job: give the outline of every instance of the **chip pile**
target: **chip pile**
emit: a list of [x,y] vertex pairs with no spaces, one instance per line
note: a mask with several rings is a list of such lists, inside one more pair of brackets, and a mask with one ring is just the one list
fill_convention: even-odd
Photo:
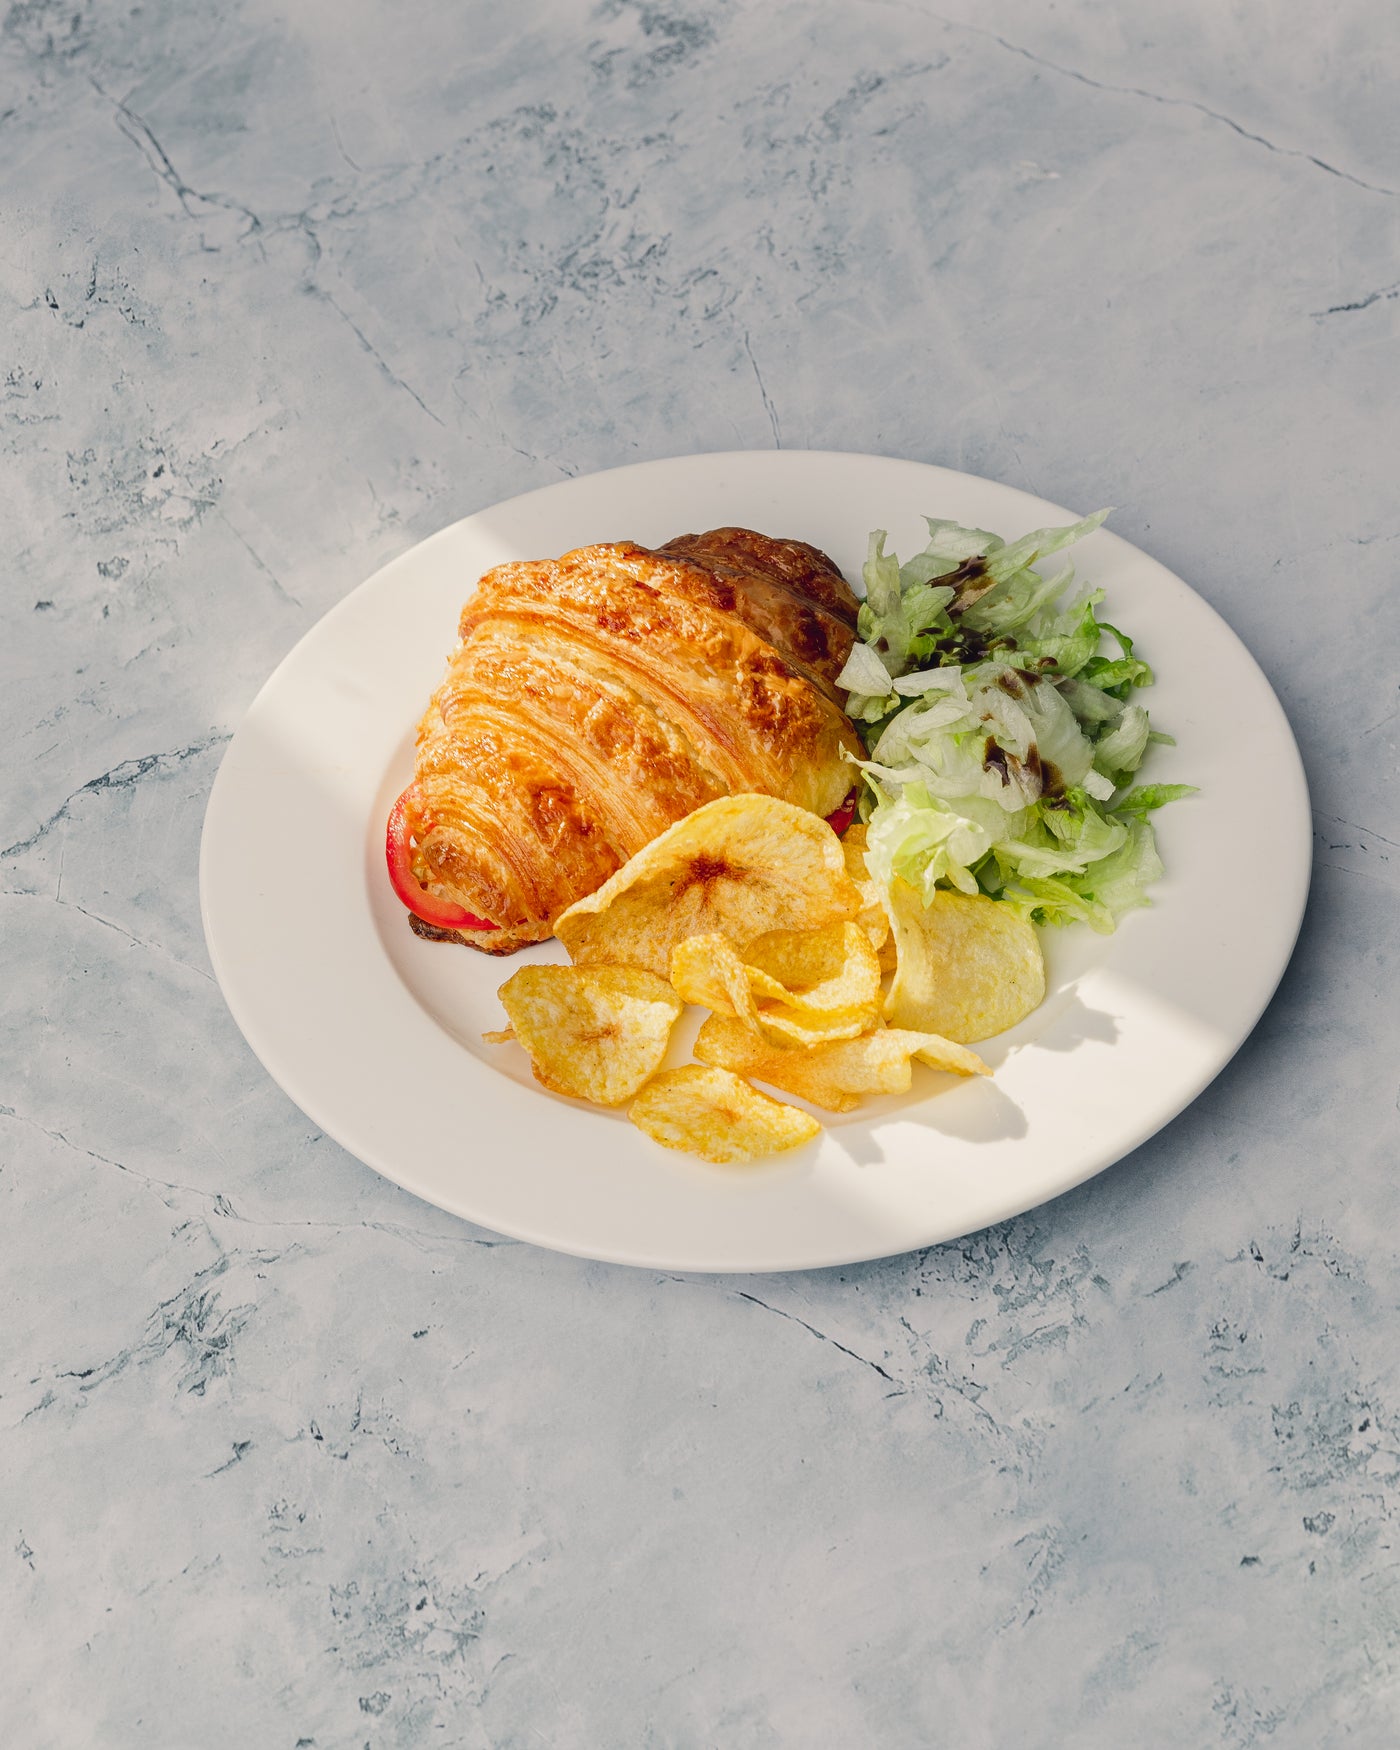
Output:
[[[602,1105],[630,1104],[629,1118],[656,1142],[722,1164],[746,1162],[802,1145],[821,1131],[816,1117],[752,1088],[754,1079],[829,1111],[848,1112],[866,1095],[906,1092],[915,1060],[958,1077],[991,1073],[966,1043],[1012,1027],[1043,999],[1044,970],[1035,931],[988,898],[939,893],[928,909],[912,888],[887,893],[865,868],[863,827],[853,826],[841,841],[823,820],[786,802],[760,795],[736,795],[704,805],[645,847],[593,894],[563,912],[555,927],[574,964],[522,967],[500,989],[511,1028],[485,1038],[520,1042],[545,1088]],[[664,1069],[673,1027],[686,1002],[709,1009],[694,1046],[695,1063]]]

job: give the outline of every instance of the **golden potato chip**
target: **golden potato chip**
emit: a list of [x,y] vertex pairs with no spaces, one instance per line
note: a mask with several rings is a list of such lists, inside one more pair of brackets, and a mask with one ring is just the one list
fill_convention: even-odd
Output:
[[1033,928],[1007,907],[985,896],[938,891],[927,908],[917,890],[897,877],[889,894],[898,959],[897,971],[884,1006],[885,1019],[893,1025],[937,1033],[963,1044],[988,1038],[1016,1024],[1039,1005],[1045,994],[1045,969],[1040,944]]
[[[720,934],[689,938],[673,948],[670,965],[671,983],[683,1000],[709,1008],[717,1014],[740,1019],[774,1043],[800,1045],[856,1036],[874,1022],[879,1010],[878,968],[869,1001],[826,1011],[795,1006],[792,993],[770,973],[745,963],[733,943]],[[875,958],[859,929],[851,925],[854,955]]]
[[827,1014],[801,1014],[778,1004],[766,1005],[760,1004],[757,1029],[761,1036],[772,1044],[795,1049],[814,1047],[829,1042],[853,1039],[868,1029],[872,1021],[859,1011],[838,1011]]
[[740,1075],[750,1075],[834,1112],[853,1110],[859,1103],[858,1095],[844,1090],[822,1072],[821,1056],[850,1042],[804,1049],[776,1045],[765,1040],[755,1027],[742,1020],[714,1013],[703,1022],[692,1050],[698,1061]]
[[888,918],[883,909],[877,910],[863,910],[856,920],[869,939],[872,947],[877,953],[882,970],[893,970],[894,960],[892,950],[889,956],[889,965],[885,966],[885,959],[891,943],[891,934]]
[[868,871],[865,859],[867,844],[867,829],[864,823],[856,822],[851,825],[841,840],[848,875],[861,895],[862,909],[855,920],[869,936],[872,946],[882,954],[881,971],[894,970],[894,957],[891,949],[888,966],[884,965],[884,951],[890,942],[890,926],[883,902],[882,883]]
[[697,1154],[716,1164],[735,1164],[754,1160],[806,1143],[822,1129],[816,1118],[762,1094],[726,1069],[699,1065],[688,1065],[658,1074],[631,1105],[628,1115],[634,1124],[662,1146]]
[[536,1079],[552,1091],[604,1105],[618,1105],[631,1098],[658,1069],[666,1053],[672,1026],[682,1010],[681,1000],[665,981],[640,968],[621,966],[579,967],[551,965],[523,966],[500,987],[499,995],[515,1036],[529,1054]]
[[982,1060],[965,1047],[931,1034],[882,1028],[856,1039],[826,1043],[804,1050],[766,1045],[754,1030],[741,1021],[712,1015],[702,1026],[693,1049],[697,1060],[763,1081],[832,1111],[843,1112],[858,1106],[860,1095],[908,1092],[912,1084],[911,1059],[915,1057],[938,1069],[959,1075],[990,1074]]
[[743,794],[720,798],[694,811],[639,851],[596,892],[572,905],[556,920],[555,933],[576,963],[637,964],[665,977],[673,946],[691,936],[719,933],[740,944],[779,928],[815,928],[857,915],[862,898],[847,875],[841,842],[822,818],[769,796]]
[[718,1014],[742,1018],[753,1026],[757,1025],[758,1013],[747,969],[730,939],[720,934],[712,933],[689,938],[672,948],[669,968],[671,985],[681,1000],[707,1008]]
[[[810,931],[772,931],[744,947],[742,956],[762,1012],[768,1008],[768,1000],[803,1018],[857,1012],[865,1016],[865,1025],[872,1025],[878,1013],[881,992],[878,959],[867,935],[857,922],[845,922]],[[756,972],[768,975],[761,986],[752,975]]]

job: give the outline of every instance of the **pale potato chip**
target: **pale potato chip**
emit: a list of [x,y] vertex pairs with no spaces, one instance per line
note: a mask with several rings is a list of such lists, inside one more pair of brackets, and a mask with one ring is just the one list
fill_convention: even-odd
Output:
[[665,981],[642,969],[624,966],[579,967],[551,965],[523,966],[500,987],[499,995],[511,1023],[510,1030],[529,1054],[536,1079],[552,1091],[602,1105],[619,1105],[632,1097],[658,1069],[666,1053],[671,1030],[682,1009],[682,1001]]
[[892,1025],[932,1032],[961,1044],[986,1039],[1016,1024],[1037,1007],[1045,995],[1045,968],[1035,929],[1005,906],[985,896],[938,890],[927,908],[916,889],[896,877],[889,894],[898,959],[897,971],[884,1005],[884,1016]]
[[857,1106],[861,1095],[907,1092],[912,1084],[911,1059],[915,1057],[937,1069],[964,1076],[991,1073],[979,1057],[965,1047],[931,1034],[882,1028],[856,1039],[826,1043],[807,1049],[787,1049],[766,1044],[752,1028],[737,1020],[712,1016],[702,1025],[693,1050],[698,1060],[765,1082],[834,1112],[845,1112]]
[[[714,1013],[740,1019],[773,1043],[803,1045],[856,1036],[874,1022],[879,1010],[878,969],[871,999],[861,1006],[850,1005],[827,1012],[794,1007],[792,993],[771,974],[745,963],[733,943],[720,934],[692,937],[673,948],[670,965],[671,983],[683,1000],[711,1009]],[[861,932],[852,926],[856,955],[874,956]]]
[[628,1115],[634,1124],[662,1146],[697,1154],[716,1164],[735,1164],[755,1160],[811,1141],[822,1129],[816,1118],[764,1095],[724,1068],[688,1065],[658,1074],[631,1105]]
[[616,963],[643,966],[663,977],[668,973],[672,947],[692,936],[719,933],[740,944],[774,929],[812,928],[854,917],[861,909],[861,896],[847,876],[841,842],[822,818],[768,795],[742,794],[707,803],[651,841],[593,894],[573,904],[556,920],[555,933],[576,963]]
[[976,1075],[992,1076],[992,1071],[983,1059],[965,1045],[937,1034],[897,1028],[884,1028],[877,1037],[887,1036],[898,1039],[902,1048],[910,1049],[914,1057],[934,1070],[961,1076]]
[[855,822],[848,828],[841,841],[848,875],[862,896],[862,909],[855,920],[869,936],[872,947],[881,953],[881,969],[888,972],[894,970],[894,956],[891,948],[888,965],[884,965],[884,952],[891,940],[889,921],[883,902],[882,884],[869,871],[866,864],[867,830],[865,823]]

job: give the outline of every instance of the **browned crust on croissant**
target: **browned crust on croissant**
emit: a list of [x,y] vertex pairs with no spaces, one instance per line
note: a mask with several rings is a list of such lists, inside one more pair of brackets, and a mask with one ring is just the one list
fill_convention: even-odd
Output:
[[834,569],[816,550],[787,542],[766,567],[755,562],[765,538],[748,531],[716,531],[715,551],[738,552],[748,570],[621,542],[578,549],[557,560],[507,563],[487,573],[461,611],[458,648],[419,728],[413,827],[421,868],[434,890],[501,926],[496,932],[443,933],[496,954],[548,936],[558,912],[596,888],[642,846],[699,805],[726,793],[758,790],[825,815],[841,804],[852,780],[841,750],[859,754],[860,742],[835,700],[834,680],[853,636],[844,619],[777,578]]
[[424,940],[470,946],[493,956],[502,956],[512,954],[535,938],[522,937],[513,932],[498,929],[488,932],[468,932],[446,929],[429,923],[410,912],[409,921],[411,931]]
[[825,555],[803,543],[773,541],[747,530],[727,528],[674,539],[657,551],[689,562],[677,580],[726,612],[734,613],[775,648],[790,666],[839,705],[841,701],[836,682],[853,645],[857,604],[843,578]]
[[746,576],[762,575],[855,629],[859,603],[836,564],[822,550],[801,541],[772,538],[743,527],[721,527],[699,534],[678,535],[658,550]]

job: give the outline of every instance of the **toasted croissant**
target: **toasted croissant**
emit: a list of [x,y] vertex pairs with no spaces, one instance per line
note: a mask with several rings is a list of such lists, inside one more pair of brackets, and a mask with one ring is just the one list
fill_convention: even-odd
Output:
[[485,574],[461,613],[458,647],[420,725],[410,816],[420,874],[436,892],[498,926],[492,931],[443,932],[413,921],[421,934],[450,937],[498,954],[547,937],[559,912],[598,887],[635,852],[692,809],[725,793],[761,791],[824,815],[839,807],[853,780],[842,750],[860,754],[861,744],[839,705],[835,682],[852,645],[857,603],[834,564],[815,549],[735,528],[679,538],[657,552],[623,541],[578,549],[557,560],[506,563]]

